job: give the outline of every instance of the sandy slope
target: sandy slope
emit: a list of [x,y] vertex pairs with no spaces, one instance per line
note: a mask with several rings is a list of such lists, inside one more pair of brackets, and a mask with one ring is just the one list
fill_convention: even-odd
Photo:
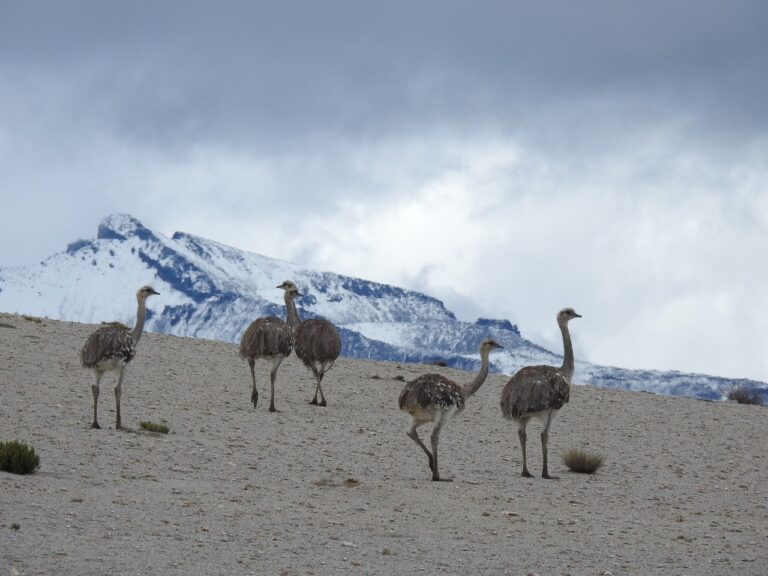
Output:
[[[123,389],[123,423],[133,430],[114,431],[113,379],[101,387],[100,430],[90,430],[92,374],[78,366],[78,351],[93,326],[0,314],[0,440],[18,439],[33,445],[41,456],[42,468],[30,477],[0,473],[0,574],[442,574],[768,574],[768,409],[606,390],[578,386],[550,434],[551,472],[562,475],[559,481],[520,478],[520,453],[514,428],[499,415],[498,399],[506,377],[493,375],[442,436],[441,473],[456,478],[454,483],[431,483],[425,456],[405,434],[410,419],[396,408],[403,377],[409,379],[434,367],[344,360],[327,376],[327,409],[307,405],[314,389],[310,374],[292,356],[281,368],[276,402],[281,414],[268,414],[268,366],[261,364],[261,403],[255,411],[249,401],[248,369],[231,344],[146,334]],[[563,467],[556,454],[573,445],[606,453],[608,463],[594,476],[572,474]],[[535,474],[541,469],[537,424],[529,430],[530,466]],[[137,430],[140,420],[167,421],[171,434],[155,435]],[[472,375],[439,368],[462,382]]]

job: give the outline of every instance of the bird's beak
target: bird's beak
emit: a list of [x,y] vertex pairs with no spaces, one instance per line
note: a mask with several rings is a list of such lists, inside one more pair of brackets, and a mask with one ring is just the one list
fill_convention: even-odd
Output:
[[301,293],[297,291],[296,294],[298,297],[302,297],[305,296]]
[[496,347],[497,348],[502,349],[505,348],[501,345],[497,344]]
[[284,288],[284,285],[282,284],[277,286],[275,287],[277,288]]
[[155,295],[160,295],[160,293],[156,291],[153,288],[151,293]]

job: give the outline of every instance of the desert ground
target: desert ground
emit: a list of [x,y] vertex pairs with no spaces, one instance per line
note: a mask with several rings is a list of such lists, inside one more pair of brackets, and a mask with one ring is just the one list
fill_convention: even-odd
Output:
[[[20,440],[34,447],[42,460],[38,472],[24,476],[0,472],[0,575],[379,574],[768,575],[768,408],[665,397],[576,385],[550,432],[550,471],[561,479],[521,478],[521,455],[515,427],[501,417],[498,398],[509,375],[491,375],[467,407],[443,432],[440,445],[440,472],[455,481],[432,483],[425,455],[405,434],[411,419],[396,407],[403,381],[436,370],[462,383],[471,380],[471,373],[430,366],[340,359],[326,379],[327,408],[309,406],[315,381],[293,355],[280,368],[276,396],[277,413],[269,413],[269,363],[258,363],[260,402],[256,410],[250,402],[250,372],[232,344],[145,333],[122,387],[123,431],[115,430],[114,373],[104,378],[99,405],[100,430],[91,430],[93,374],[79,365],[79,349],[95,326],[0,314],[0,440]],[[605,464],[595,475],[573,474],[561,462],[558,454],[574,446],[605,454]],[[529,467],[535,475],[542,471],[538,422],[529,426]],[[142,431],[142,420],[168,424],[168,435]],[[428,440],[429,426],[420,432]]]

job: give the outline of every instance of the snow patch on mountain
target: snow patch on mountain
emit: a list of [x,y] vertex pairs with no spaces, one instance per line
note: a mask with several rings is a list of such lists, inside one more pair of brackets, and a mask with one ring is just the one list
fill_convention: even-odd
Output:
[[[136,305],[134,294],[141,285],[151,284],[162,294],[150,300],[146,330],[177,335],[237,342],[251,320],[266,315],[285,316],[282,291],[275,287],[288,278],[296,283],[304,295],[297,304],[302,318],[325,317],[337,325],[343,338],[343,355],[369,359],[430,363],[439,361],[458,368],[474,369],[479,365],[478,344],[483,338],[493,337],[505,347],[492,356],[492,370],[511,374],[524,365],[541,364],[559,365],[563,358],[522,337],[517,326],[505,319],[478,319],[476,323],[460,322],[439,300],[419,292],[327,272],[312,271],[283,261],[247,252],[180,231],[169,237],[152,230],[128,214],[110,215],[99,224],[96,238],[74,241],[64,250],[33,266],[0,268],[0,310],[89,323],[117,320],[132,326],[135,320]],[[768,393],[766,383],[671,372],[632,370],[577,362],[574,379],[577,383],[719,400],[727,387],[740,384]]]

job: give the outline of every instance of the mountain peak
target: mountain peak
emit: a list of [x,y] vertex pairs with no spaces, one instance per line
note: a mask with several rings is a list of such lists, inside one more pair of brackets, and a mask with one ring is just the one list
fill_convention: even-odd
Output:
[[134,236],[143,240],[154,239],[155,235],[137,219],[129,214],[121,213],[109,215],[102,220],[98,227],[97,239],[110,239],[124,240]]

